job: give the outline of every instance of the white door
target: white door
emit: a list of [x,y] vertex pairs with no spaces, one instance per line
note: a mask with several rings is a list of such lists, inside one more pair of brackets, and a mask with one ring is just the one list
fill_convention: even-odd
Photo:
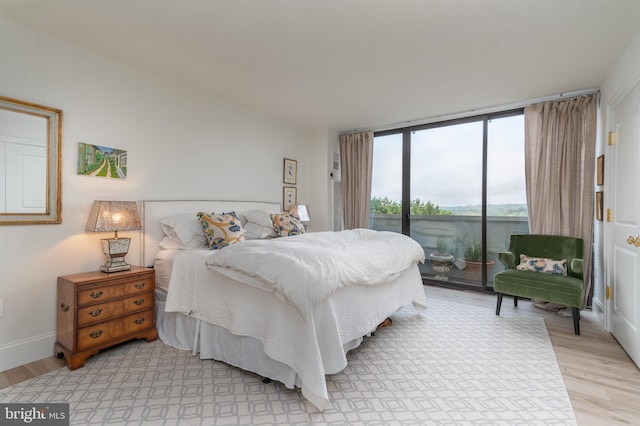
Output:
[[[605,169],[610,166],[612,180],[611,185],[606,185],[605,202],[612,210],[608,274],[612,288],[612,298],[609,305],[611,331],[636,364],[640,366],[640,181],[640,84],[638,84],[621,101],[612,107],[612,130],[616,132],[616,143],[610,147],[605,159]],[[611,203],[606,202],[607,192],[611,193]]]

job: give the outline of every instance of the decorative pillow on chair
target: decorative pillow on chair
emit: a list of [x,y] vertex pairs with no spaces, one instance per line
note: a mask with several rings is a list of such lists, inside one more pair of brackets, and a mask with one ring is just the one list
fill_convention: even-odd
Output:
[[271,214],[271,218],[273,223],[273,227],[275,231],[278,236],[291,236],[295,235],[304,234],[305,230],[303,225],[298,218],[291,214],[285,213],[280,214]]
[[530,257],[521,253],[520,258],[520,264],[516,266],[516,270],[539,272],[550,274],[567,276],[567,259],[555,260],[546,258]]
[[210,249],[219,249],[238,242],[244,241],[245,237],[245,231],[235,213],[235,212],[219,214],[210,214],[203,212],[198,212],[197,216],[200,221]]

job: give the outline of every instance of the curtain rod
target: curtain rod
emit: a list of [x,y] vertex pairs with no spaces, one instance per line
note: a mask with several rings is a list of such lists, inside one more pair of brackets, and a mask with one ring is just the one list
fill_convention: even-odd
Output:
[[458,113],[446,114],[382,125],[365,128],[348,130],[338,133],[341,135],[351,134],[369,131],[379,131],[390,130],[414,126],[455,119],[487,114],[514,109],[521,108],[538,103],[584,96],[600,92],[600,88],[593,88],[582,90],[555,94],[531,99],[510,104],[503,105],[484,108],[472,109]]

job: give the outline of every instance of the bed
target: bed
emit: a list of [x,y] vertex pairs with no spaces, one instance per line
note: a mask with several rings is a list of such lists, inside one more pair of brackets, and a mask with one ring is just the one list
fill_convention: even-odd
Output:
[[[280,203],[232,201],[186,200],[168,201],[145,200],[143,204],[143,233],[142,254],[145,265],[156,269],[156,321],[159,337],[164,343],[180,349],[191,351],[200,358],[221,361],[270,379],[279,381],[289,388],[299,387],[303,396],[320,411],[331,406],[325,375],[341,372],[347,365],[347,352],[359,346],[363,338],[402,306],[412,304],[419,311],[427,307],[418,265],[419,259],[414,258],[398,271],[374,284],[338,285],[331,290],[306,302],[293,291],[278,288],[277,280],[287,281],[288,268],[276,268],[250,273],[224,265],[236,250],[246,250],[242,257],[247,265],[271,262],[256,262],[251,256],[259,256],[274,244],[300,243],[304,239],[317,240],[312,244],[317,246],[324,233],[308,233],[301,236],[266,239],[258,232],[250,240],[212,251],[198,243],[184,248],[167,244],[168,234],[166,223],[172,218],[194,215],[198,212],[234,212],[240,222],[248,228],[253,222],[247,223],[247,216],[256,212],[277,213],[281,212]],[[360,230],[348,236],[358,239],[361,233],[377,237],[376,231]],[[262,275],[276,274],[273,284],[266,285]],[[270,251],[280,255],[288,250],[287,245]],[[328,238],[336,238],[338,233],[326,233]],[[332,275],[334,268],[322,268]],[[291,252],[298,253],[298,247],[292,246]],[[371,244],[365,240],[360,246]]]

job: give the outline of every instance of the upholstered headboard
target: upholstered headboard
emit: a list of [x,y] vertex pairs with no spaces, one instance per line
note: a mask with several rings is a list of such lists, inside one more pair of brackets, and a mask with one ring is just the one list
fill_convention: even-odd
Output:
[[245,222],[244,213],[250,210],[258,209],[274,213],[281,212],[281,204],[272,202],[244,201],[204,200],[142,200],[142,207],[143,234],[142,241],[142,256],[144,265],[149,267],[153,265],[156,254],[160,249],[158,245],[164,236],[160,223],[163,218],[182,213],[193,213],[195,218],[197,211],[213,212],[218,213],[235,211],[243,224]]

